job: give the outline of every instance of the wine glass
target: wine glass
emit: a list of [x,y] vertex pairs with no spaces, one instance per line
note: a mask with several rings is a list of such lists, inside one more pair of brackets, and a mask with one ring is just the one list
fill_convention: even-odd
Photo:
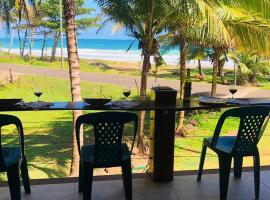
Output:
[[125,101],[127,101],[127,99],[130,95],[131,94],[131,90],[129,88],[125,88],[123,91],[123,95],[125,96]]
[[35,91],[34,94],[38,99],[38,102],[40,102],[40,97],[42,94],[42,92],[40,91]]
[[236,86],[237,85],[234,85],[230,87],[229,90],[232,95],[232,99],[234,99],[234,95],[237,91],[238,90]]

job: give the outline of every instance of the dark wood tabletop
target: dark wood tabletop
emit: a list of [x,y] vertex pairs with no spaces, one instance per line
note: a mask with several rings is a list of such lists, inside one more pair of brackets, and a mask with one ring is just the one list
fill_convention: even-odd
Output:
[[235,99],[236,102],[232,104],[224,103],[226,104],[204,104],[200,103],[198,99],[192,99],[189,103],[185,103],[181,100],[177,101],[176,105],[158,105],[151,101],[141,102],[127,101],[129,102],[123,101],[112,101],[107,104],[99,106],[94,105],[90,105],[82,101],[80,102],[48,102],[48,104],[41,102],[42,103],[36,102],[31,103],[25,102],[13,105],[0,105],[0,111],[34,111],[32,110],[40,111],[75,110],[128,110],[132,111],[149,110],[171,110],[178,111],[195,110],[206,109],[219,108],[234,107],[256,105],[265,105],[270,106],[270,98],[250,98],[246,99],[242,98],[243,99]]

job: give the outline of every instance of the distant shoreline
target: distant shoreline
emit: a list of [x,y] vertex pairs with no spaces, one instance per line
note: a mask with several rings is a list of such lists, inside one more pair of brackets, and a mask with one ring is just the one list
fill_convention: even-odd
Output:
[[[139,63],[141,62],[141,50],[138,49],[138,41],[135,41],[129,51],[127,50],[134,40],[126,40],[104,39],[78,39],[78,45],[79,57],[82,59],[94,59],[112,61],[128,62]],[[162,55],[167,65],[172,65],[177,66],[179,63],[179,48],[173,48]],[[37,56],[41,56],[41,49],[43,45],[43,40],[38,40],[34,42],[32,49],[32,55]],[[10,43],[9,37],[4,39],[0,39],[0,42],[4,51],[8,50]],[[19,54],[19,42],[17,38],[15,38],[13,43],[13,47],[11,53]],[[47,56],[50,56],[51,52],[51,48],[53,44],[53,40],[51,38],[47,40]],[[202,67],[211,67],[212,63],[209,61],[202,61]],[[197,67],[197,61],[191,61],[186,64],[192,67]],[[224,65],[227,68],[232,68],[234,63],[230,61]],[[60,51],[59,44],[55,55],[60,57]],[[64,47],[64,57],[67,57],[67,51]],[[28,52],[28,42],[24,53],[27,54]],[[162,48],[161,51],[162,54]]]
[[[78,49],[79,57],[79,58],[93,60],[93,59],[98,60],[117,61],[121,62],[125,62],[140,63],[141,61],[141,56],[140,51],[136,51],[132,50],[127,52],[128,51],[120,50],[111,50],[89,49]],[[165,61],[167,63],[165,64],[177,66],[179,61],[179,57],[178,54],[166,54],[162,56]],[[212,66],[212,63],[209,61],[202,61],[201,63],[203,68],[208,68]],[[41,50],[37,49],[33,49],[32,51],[32,55],[35,56],[41,56]],[[197,61],[189,61],[188,63],[187,61],[187,66],[192,67],[197,67]],[[234,68],[233,67],[233,63],[234,62],[230,61],[225,64],[225,68],[230,69]],[[11,53],[13,53],[19,55],[19,49],[11,49]],[[58,57],[60,57],[60,48],[57,48],[56,55]],[[67,58],[67,51],[68,50],[64,49],[64,57]],[[47,54],[47,56],[50,56],[52,50],[48,49]],[[2,50],[7,52],[9,48],[2,48]],[[29,50],[26,50],[25,54],[27,54]]]

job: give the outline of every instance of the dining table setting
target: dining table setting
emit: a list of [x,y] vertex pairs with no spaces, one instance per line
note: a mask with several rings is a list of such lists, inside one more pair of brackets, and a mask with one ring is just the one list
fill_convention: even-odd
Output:
[[58,102],[60,101],[50,102],[40,101],[40,100],[33,102],[25,102],[22,98],[18,98],[0,99],[0,111],[18,111],[51,110],[136,110],[173,110],[177,111],[186,110],[209,109],[214,108],[218,108],[235,107],[257,105],[270,105],[270,98],[220,98],[214,97],[200,96],[197,98],[191,98],[188,102],[178,99],[175,105],[167,104],[169,105],[164,104],[160,105],[150,100],[142,102],[136,101],[117,101],[107,98],[85,98],[81,101],[71,102]]

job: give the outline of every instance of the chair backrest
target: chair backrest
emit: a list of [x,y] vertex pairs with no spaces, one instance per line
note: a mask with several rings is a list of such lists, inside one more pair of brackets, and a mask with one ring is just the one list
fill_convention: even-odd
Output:
[[[231,117],[236,117],[240,119],[240,121],[237,135],[232,152],[233,154],[242,155],[252,154],[256,147],[268,122],[269,116],[270,107],[264,106],[253,106],[249,107],[236,108],[225,111],[220,118],[215,133],[221,131],[221,128],[226,118]],[[213,139],[213,143],[217,141],[217,138]]]
[[94,113],[83,115],[78,118],[76,122],[76,134],[78,145],[79,151],[80,153],[80,128],[81,124],[88,124],[94,127],[95,146],[94,153],[94,162],[99,164],[102,163],[109,164],[119,162],[121,158],[123,129],[124,125],[129,122],[134,122],[134,135],[131,149],[133,148],[134,142],[136,135],[138,124],[138,118],[136,114],[128,112],[102,112],[100,113]]
[[20,119],[15,116],[10,115],[0,114],[0,170],[6,169],[5,168],[5,162],[2,150],[2,141],[1,130],[3,126],[11,125],[15,125],[17,129],[18,133],[20,137],[20,143],[22,158],[24,155],[24,138],[23,127],[21,122]]

